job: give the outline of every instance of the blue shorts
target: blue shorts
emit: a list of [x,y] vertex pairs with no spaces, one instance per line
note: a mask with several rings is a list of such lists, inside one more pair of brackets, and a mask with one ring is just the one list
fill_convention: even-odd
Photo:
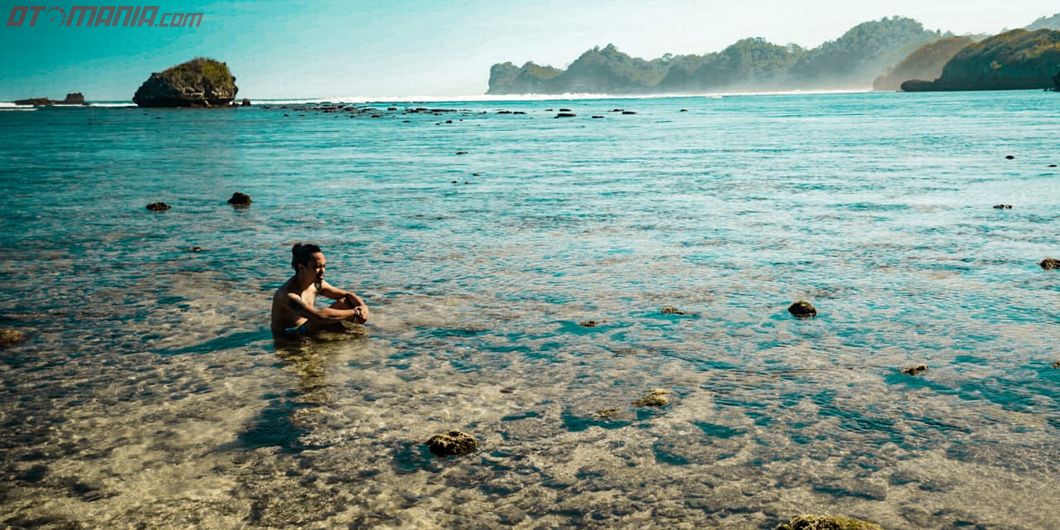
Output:
[[307,336],[311,334],[308,321],[307,321],[300,325],[284,329],[284,335],[292,337],[299,336]]

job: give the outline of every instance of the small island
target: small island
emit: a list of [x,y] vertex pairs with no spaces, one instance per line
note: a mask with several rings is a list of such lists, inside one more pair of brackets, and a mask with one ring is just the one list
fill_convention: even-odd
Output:
[[16,105],[49,106],[58,105],[87,105],[84,94],[78,92],[68,93],[63,100],[53,100],[46,97],[17,100],[12,102]]
[[235,84],[236,78],[231,73],[225,63],[208,58],[200,57],[172,67],[162,72],[153,73],[139,88],[132,99],[139,107],[200,107],[205,108],[230,107],[239,89]]

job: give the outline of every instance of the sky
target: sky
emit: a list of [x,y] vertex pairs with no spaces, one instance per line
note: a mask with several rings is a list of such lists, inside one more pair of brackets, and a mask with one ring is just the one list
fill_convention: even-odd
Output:
[[994,33],[1023,26],[1060,10],[1056,0],[902,0],[880,1],[840,0],[521,0],[479,0],[221,1],[149,2],[163,13],[204,13],[199,27],[69,27],[49,22],[42,11],[34,27],[8,25],[15,5],[59,6],[68,11],[74,5],[114,5],[103,2],[46,0],[36,3],[0,1],[0,101],[32,97],[60,98],[68,92],[82,91],[89,100],[128,100],[149,74],[201,55],[225,61],[237,78],[240,97],[260,98],[467,96],[485,93],[491,65],[509,60],[519,66],[528,60],[564,68],[587,49],[612,43],[627,54],[652,59],[667,53],[684,54],[718,51],[744,37],[762,37],[774,43],[812,47],[837,38],[856,23],[898,15],[918,19],[927,29],[966,33]]

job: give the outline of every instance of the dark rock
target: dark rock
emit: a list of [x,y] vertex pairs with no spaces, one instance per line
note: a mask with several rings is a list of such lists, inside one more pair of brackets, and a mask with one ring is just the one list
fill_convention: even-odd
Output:
[[1060,369],[1060,360],[1056,360],[1058,361],[1054,361],[1051,366],[1054,369]]
[[557,118],[569,118],[576,117],[576,114],[575,114],[571,112],[560,112],[554,117]]
[[1005,158],[1007,160],[1012,160],[1016,158],[1012,155],[1006,155]]
[[235,80],[225,63],[206,58],[197,58],[157,73],[153,73],[139,88],[132,99],[140,107],[229,107],[238,92]]
[[637,114],[637,112],[628,110],[625,110],[621,112],[621,114],[626,115],[633,115]]
[[1052,168],[1056,168],[1058,167],[1057,164],[1051,164],[1046,167]]
[[632,402],[633,405],[639,407],[662,407],[668,405],[670,401],[667,396],[672,392],[664,389],[652,389],[649,393],[637,400]]
[[919,375],[928,371],[928,366],[922,364],[903,368],[901,371],[902,374],[913,376]]
[[527,113],[524,111],[515,111],[511,114],[516,115],[524,115]]
[[398,110],[397,107],[389,107],[388,106],[387,111],[396,111]]
[[579,326],[588,328],[592,328],[596,327],[601,324],[607,321],[586,320],[579,322]]
[[457,150],[456,155],[465,155],[469,153],[468,151],[458,151]]
[[369,117],[374,118],[380,118],[383,116],[379,114],[373,114]]
[[559,112],[572,112],[572,110],[567,108],[561,108],[560,107]]
[[680,112],[688,112],[688,109],[680,109],[679,113]]
[[478,447],[478,443],[476,439],[465,433],[455,430],[433,436],[426,443],[431,452],[439,456],[459,456],[468,454],[474,452]]
[[513,112],[508,110],[500,110],[502,111],[498,111],[497,114],[513,114]]
[[227,200],[228,203],[237,206],[249,206],[252,202],[251,198],[249,195],[239,192],[234,192],[232,196]]
[[19,105],[46,106],[50,106],[54,104],[50,99],[46,98],[33,98],[18,100],[13,101],[14,104]]
[[201,252],[205,249],[199,246],[194,246],[187,249],[191,252],[196,253]]
[[809,318],[817,316],[817,309],[809,302],[800,300],[793,303],[788,309],[789,313],[798,318]]
[[78,92],[73,93],[68,93],[62,101],[57,103],[71,105],[86,105],[86,100],[83,94]]
[[171,206],[166,203],[162,202],[155,203],[147,204],[146,209],[152,211],[165,211],[171,209]]
[[601,119],[605,117],[601,115],[600,115],[592,115],[591,118],[594,119]]
[[445,123],[447,124],[451,124],[454,122],[451,120],[446,120]]
[[1012,205],[1008,204],[998,204],[993,206],[994,209],[1012,209]]
[[774,530],[883,530],[882,527],[874,523],[842,516],[822,515],[800,515],[793,517],[787,521],[777,526]]
[[0,349],[5,349],[8,347],[16,345],[26,340],[25,334],[17,330],[9,328],[2,328],[0,331]]
[[686,315],[687,313],[673,306],[665,306],[660,309],[661,314],[672,315]]
[[1040,265],[1043,269],[1048,270],[1060,269],[1060,259],[1053,258],[1049,257],[1044,259],[1040,263]]
[[241,102],[241,106],[246,107],[252,106],[252,104],[250,100],[246,98],[243,98]]

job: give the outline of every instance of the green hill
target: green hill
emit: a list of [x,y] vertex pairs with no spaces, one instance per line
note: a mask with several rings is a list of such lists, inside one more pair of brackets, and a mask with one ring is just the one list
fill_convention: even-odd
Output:
[[879,91],[898,91],[903,82],[916,79],[936,79],[941,75],[944,65],[962,49],[974,43],[973,39],[969,37],[948,37],[925,45],[919,48],[899,63],[886,74],[877,78],[873,84],[873,89]]
[[1049,17],[1041,17],[1026,27],[1026,29],[1033,31],[1035,30],[1044,29],[1060,30],[1060,12]]
[[905,81],[900,87],[905,91],[977,90],[1036,89],[1054,87],[1053,78],[1060,69],[1060,32],[1046,29],[1032,31],[1016,29],[968,46],[961,50],[944,66],[941,76],[933,81]]
[[491,68],[488,94],[553,93],[575,92],[625,94],[636,93],[686,93],[720,89],[849,88],[866,88],[884,70],[924,44],[940,39],[940,33],[926,30],[915,19],[891,17],[858,25],[837,38],[809,51],[794,44],[778,45],[759,38],[742,39],[719,52],[700,55],[667,55],[653,60],[631,57],[611,45],[586,51],[565,70],[528,63],[521,68],[509,63],[496,64]]

